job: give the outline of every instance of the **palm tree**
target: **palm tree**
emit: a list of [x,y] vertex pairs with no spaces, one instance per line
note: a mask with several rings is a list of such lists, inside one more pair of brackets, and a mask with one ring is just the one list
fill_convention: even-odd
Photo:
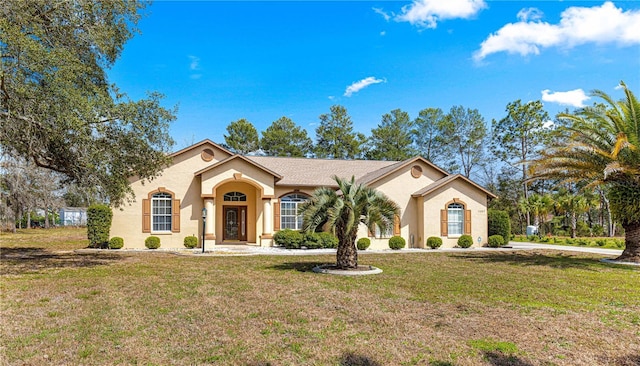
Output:
[[556,144],[545,151],[540,159],[533,162],[536,173],[535,178],[559,178],[568,182],[587,182],[587,187],[606,186],[613,216],[625,228],[625,250],[617,260],[640,262],[640,102],[622,81],[621,86],[625,94],[625,99],[617,102],[602,91],[593,91],[593,95],[603,100],[606,104],[581,109],[572,114],[562,114],[558,116],[568,124],[559,128],[559,138]]
[[333,176],[338,186],[338,191],[325,187],[317,189],[309,200],[300,206],[299,211],[303,216],[303,227],[305,231],[312,232],[321,227],[327,229],[337,236],[339,242],[337,250],[337,267],[341,269],[358,268],[357,251],[355,243],[360,222],[367,226],[373,233],[377,224],[382,232],[393,226],[395,217],[399,210],[398,206],[386,196],[372,188],[356,183],[353,176],[350,181]]

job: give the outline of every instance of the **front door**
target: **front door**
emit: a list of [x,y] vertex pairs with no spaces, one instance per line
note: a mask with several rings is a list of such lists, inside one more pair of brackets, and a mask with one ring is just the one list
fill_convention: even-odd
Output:
[[224,206],[224,235],[223,240],[228,240],[247,241],[247,222],[246,218],[247,208],[246,206]]

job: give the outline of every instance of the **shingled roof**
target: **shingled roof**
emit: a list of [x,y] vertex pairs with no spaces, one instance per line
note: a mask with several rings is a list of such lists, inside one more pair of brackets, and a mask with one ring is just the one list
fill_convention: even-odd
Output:
[[283,157],[246,156],[246,158],[270,170],[278,173],[282,178],[275,185],[288,186],[321,186],[336,187],[336,182],[331,178],[335,175],[341,178],[351,178],[352,175],[359,181],[364,177],[372,174],[377,176],[389,170],[389,168],[401,162],[393,161],[351,160],[297,158]]

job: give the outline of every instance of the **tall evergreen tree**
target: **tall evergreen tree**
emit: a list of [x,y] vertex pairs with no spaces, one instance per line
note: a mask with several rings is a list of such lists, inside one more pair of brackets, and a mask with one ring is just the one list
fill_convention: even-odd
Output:
[[453,170],[459,169],[463,175],[469,178],[475,168],[479,167],[482,162],[485,155],[484,145],[486,134],[486,128],[484,119],[477,109],[464,108],[463,106],[453,106],[442,123],[441,131],[445,144],[447,150],[453,160],[450,169]]
[[306,131],[297,125],[290,119],[286,117],[281,117],[270,125],[266,130],[262,132],[262,138],[260,141],[260,145],[263,151],[269,156],[305,157],[311,154],[313,147],[312,141],[308,136]]
[[427,108],[420,111],[418,116],[414,121],[413,137],[416,150],[421,156],[430,161],[437,164],[445,153],[443,137],[441,133],[442,129],[442,125],[445,120],[445,116],[443,112],[440,108]]
[[243,118],[229,124],[226,128],[228,134],[224,136],[226,146],[235,153],[244,155],[259,149],[259,139],[257,130],[252,123]]
[[399,161],[404,160],[416,155],[416,152],[412,145],[412,141],[413,123],[410,119],[408,113],[399,109],[395,109],[389,113],[383,115],[380,123],[377,128],[373,129],[371,137],[369,139],[370,145],[370,149],[367,153],[367,158],[375,160],[395,160]]
[[364,135],[353,130],[353,124],[349,116],[345,107],[338,105],[334,105],[330,107],[330,114],[323,114],[319,116],[320,124],[316,129],[316,143],[314,150],[316,157],[320,158],[343,159],[352,159],[360,157],[361,153],[361,146],[367,138]]
[[[520,99],[508,104],[506,108],[507,116],[498,121],[492,120],[492,140],[490,144],[490,149],[493,155],[509,165],[515,170],[520,170],[522,191],[520,196],[527,199],[529,195],[529,187],[528,176],[529,172],[528,161],[538,156],[540,150],[549,139],[549,129],[545,125],[549,119],[548,113],[544,110],[541,101],[534,101],[523,104]],[[527,224],[531,225],[531,218],[527,213]]]

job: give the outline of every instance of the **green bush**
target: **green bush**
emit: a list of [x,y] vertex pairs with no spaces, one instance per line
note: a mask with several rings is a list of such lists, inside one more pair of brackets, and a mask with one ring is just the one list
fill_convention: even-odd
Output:
[[603,247],[607,244],[607,240],[605,239],[596,239],[596,245],[601,246],[599,247]]
[[323,249],[324,248],[337,248],[338,246],[339,241],[337,237],[331,233],[327,232],[320,232],[318,234],[321,240]]
[[426,242],[427,246],[431,248],[432,249],[436,249],[440,247],[443,243],[442,238],[433,236],[431,237],[429,237]]
[[501,235],[504,241],[504,244],[508,244],[509,240],[511,237],[511,226],[509,214],[505,211],[489,209],[487,214],[488,214],[488,236],[497,235]]
[[585,246],[589,245],[590,241],[588,240],[583,238],[579,238],[578,240],[577,238],[577,244],[581,246]]
[[472,246],[473,244],[473,238],[469,235],[463,235],[459,237],[457,241],[457,245],[462,248],[468,248]]
[[406,243],[405,239],[399,236],[394,236],[389,239],[389,244],[388,244],[391,249],[398,250],[405,247]]
[[160,246],[160,238],[156,236],[150,236],[145,239],[145,246],[149,249],[158,249]]
[[284,229],[277,232],[274,236],[274,241],[276,245],[283,246],[288,249],[299,249],[301,246],[305,238],[303,234],[298,231],[296,231],[289,229]]
[[588,224],[582,221],[578,221],[577,223],[576,230],[576,235],[580,237],[587,237],[591,235],[591,230]]
[[360,250],[365,250],[370,246],[371,242],[369,238],[363,238],[365,237],[358,239],[356,245],[357,243],[357,249]]
[[119,237],[114,237],[109,240],[109,244],[108,245],[109,249],[120,249],[124,246],[124,242],[123,238]]
[[493,248],[497,248],[505,244],[504,242],[504,238],[500,235],[496,235],[498,234],[489,236],[488,241],[488,246]]
[[620,239],[614,239],[614,243],[616,247],[620,248],[624,248],[625,246],[625,241]]
[[198,243],[198,238],[194,236],[189,236],[184,238],[183,243],[184,246],[191,249],[197,247]]
[[101,204],[88,206],[87,213],[87,236],[90,242],[89,247],[94,248],[107,248],[109,241],[109,233],[112,220],[112,211],[107,205]]
[[321,238],[319,234],[319,233],[312,232],[314,233],[308,233],[304,234],[304,239],[302,244],[300,245],[305,247],[308,249],[318,249],[323,247],[322,239]]
[[601,225],[597,224],[593,224],[591,228],[591,232],[593,236],[603,236],[604,234],[604,227]]
[[565,244],[571,245],[575,244],[575,239],[571,238],[566,238],[565,240]]

